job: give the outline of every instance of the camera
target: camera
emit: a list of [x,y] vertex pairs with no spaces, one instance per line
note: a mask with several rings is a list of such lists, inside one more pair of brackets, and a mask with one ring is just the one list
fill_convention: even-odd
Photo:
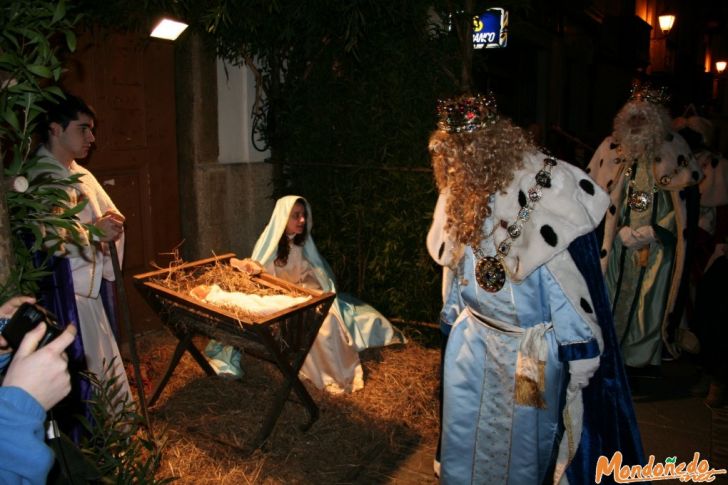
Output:
[[59,335],[63,330],[58,323],[57,317],[51,312],[39,305],[28,303],[23,303],[0,331],[2,335],[8,343],[13,349],[17,350],[25,335],[36,327],[41,322],[46,322],[46,332],[38,344],[38,348],[42,347]]

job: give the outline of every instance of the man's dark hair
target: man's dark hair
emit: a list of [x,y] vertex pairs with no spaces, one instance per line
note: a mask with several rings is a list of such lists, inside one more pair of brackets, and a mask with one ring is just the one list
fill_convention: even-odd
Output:
[[49,138],[49,132],[51,123],[57,123],[65,130],[70,122],[78,119],[80,114],[84,114],[95,120],[95,112],[80,98],[64,91],[65,98],[54,101],[49,101],[43,106],[46,111],[39,125],[37,130],[41,143],[46,143]]

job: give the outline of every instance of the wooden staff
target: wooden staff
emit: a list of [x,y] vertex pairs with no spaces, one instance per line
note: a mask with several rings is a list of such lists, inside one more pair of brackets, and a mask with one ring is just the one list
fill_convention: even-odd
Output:
[[128,337],[132,363],[137,390],[140,409],[148,432],[148,436],[156,448],[156,441],[155,441],[146,403],[144,388],[137,351],[136,342],[131,322],[129,307],[115,242],[111,241],[108,245],[109,246],[113,269],[116,281],[117,295],[120,308],[121,318],[124,323],[124,327]]

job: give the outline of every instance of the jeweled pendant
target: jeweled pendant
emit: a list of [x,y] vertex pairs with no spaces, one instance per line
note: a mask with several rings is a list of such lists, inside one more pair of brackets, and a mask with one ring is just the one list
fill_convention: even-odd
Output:
[[635,191],[630,194],[628,201],[629,205],[631,209],[637,212],[643,212],[649,208],[651,203],[652,196],[646,192],[640,191]]
[[486,292],[495,293],[502,289],[505,283],[506,277],[505,268],[499,259],[491,256],[487,256],[478,260],[475,269],[475,275],[478,283]]

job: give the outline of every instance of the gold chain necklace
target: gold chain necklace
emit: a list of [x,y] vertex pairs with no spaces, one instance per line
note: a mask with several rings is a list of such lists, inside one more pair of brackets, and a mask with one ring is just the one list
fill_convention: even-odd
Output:
[[[628,186],[627,203],[631,210],[640,213],[649,209],[652,204],[654,194],[658,192],[659,188],[656,183],[652,182],[652,188],[642,191],[642,187],[638,187],[638,183],[636,179],[638,164],[636,157],[634,165],[627,168],[624,172],[625,179],[628,179]],[[621,143],[617,149],[617,159],[623,163],[627,161],[625,156],[623,147]],[[651,178],[650,173],[651,167],[651,163],[645,163],[643,169],[647,171],[648,182]],[[660,182],[664,185],[669,184],[671,177],[663,177]],[[651,160],[651,156],[642,154],[642,160]],[[658,162],[660,157],[657,157]]]
[[[475,268],[475,274],[478,284],[486,291],[492,293],[500,291],[505,284],[507,273],[507,268],[504,263],[504,259],[509,253],[514,241],[522,235],[524,224],[528,221],[538,202],[543,197],[543,189],[551,188],[551,170],[557,163],[555,159],[547,156],[544,160],[544,167],[535,175],[535,184],[528,190],[526,203],[519,210],[515,221],[507,226],[507,236],[496,247],[496,256],[486,256],[482,247],[472,246],[474,256],[478,259]],[[489,239],[497,227],[494,220],[494,228],[491,233],[485,236],[485,240]]]
[[[640,190],[638,189],[636,179],[632,177],[634,168],[630,167],[625,170],[625,177],[629,179],[628,186],[628,204],[631,210],[638,212],[643,212],[650,208],[655,194],[659,191],[659,187],[653,183],[650,191]],[[644,167],[643,170],[650,170],[650,167]],[[636,166],[634,171],[636,174]]]

